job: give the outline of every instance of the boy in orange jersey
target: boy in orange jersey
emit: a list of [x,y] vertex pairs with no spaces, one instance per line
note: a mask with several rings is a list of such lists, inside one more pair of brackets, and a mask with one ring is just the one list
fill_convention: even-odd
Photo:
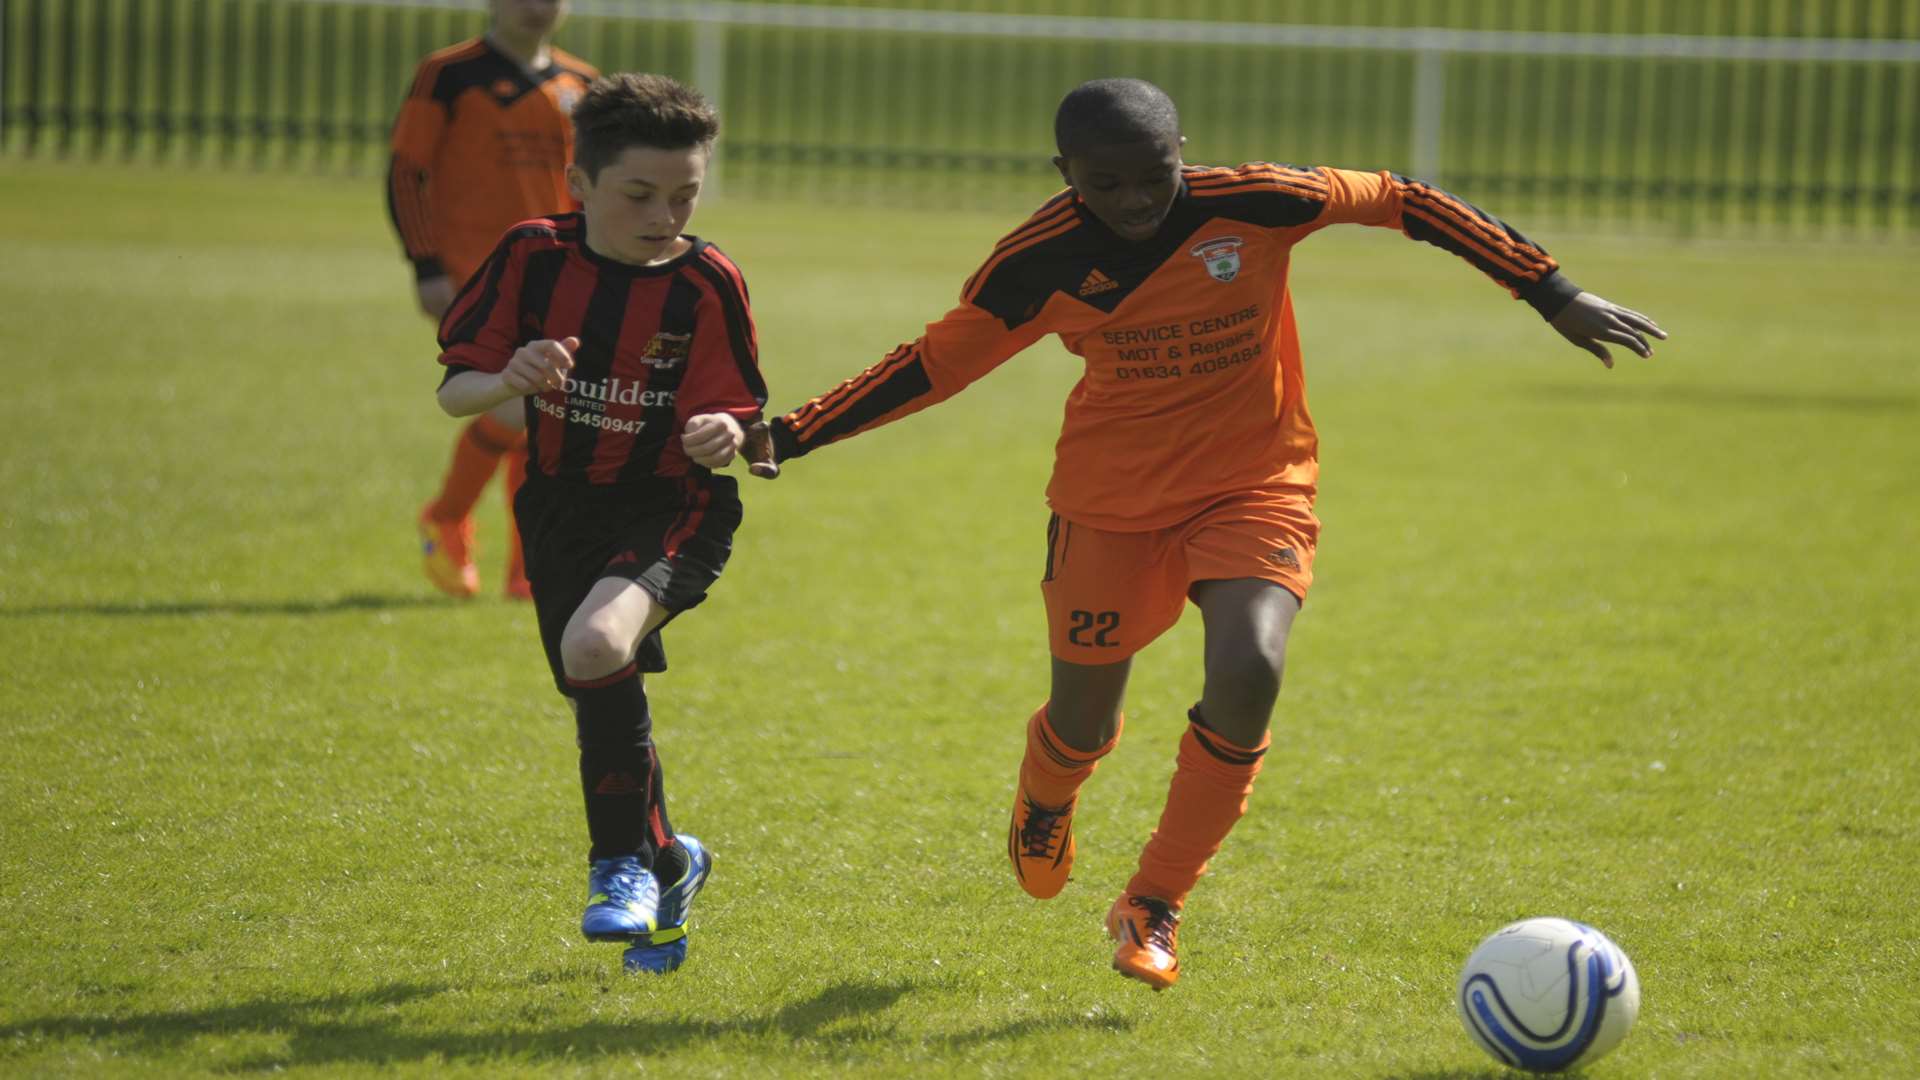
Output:
[[[597,71],[549,44],[567,10],[566,0],[490,0],[491,26],[484,36],[434,53],[422,61],[394,127],[388,185],[388,209],[415,272],[419,306],[436,322],[445,314],[456,290],[485,260],[500,236],[515,222],[574,207],[564,176],[571,152],[570,111]],[[474,559],[472,510],[489,479],[505,460],[510,544],[505,588],[509,597],[529,597],[518,535],[511,519],[512,501],[526,470],[525,425],[516,401],[476,417],[462,428],[440,492],[422,508],[418,521],[427,577],[445,593],[472,597],[481,587]]]
[[1087,82],[1067,95],[1056,114],[1057,166],[1069,187],[1003,239],[964,287],[960,305],[869,370],[771,423],[771,446],[780,461],[914,413],[949,397],[1050,332],[1087,364],[1070,396],[1047,497],[1054,512],[1043,584],[1052,659],[1050,698],[1031,718],[1008,831],[1008,855],[1021,886],[1038,899],[1056,896],[1069,877],[1075,852],[1072,825],[1079,789],[1118,741],[1131,656],[1177,622],[1188,600],[1200,608],[1205,628],[1204,689],[1188,717],[1163,815],[1106,920],[1117,971],[1161,989],[1178,979],[1176,936],[1184,900],[1241,814],[1266,751],[1290,628],[1311,583],[1316,540],[1317,439],[1309,416],[1287,276],[1292,247],[1321,227],[1345,222],[1390,227],[1460,256],[1530,305],[1558,332],[1611,367],[1609,344],[1649,357],[1647,336],[1666,337],[1650,319],[1576,288],[1544,251],[1501,222],[1436,188],[1393,174],[1262,164],[1207,169],[1184,165],[1177,111],[1165,92],[1137,79]]

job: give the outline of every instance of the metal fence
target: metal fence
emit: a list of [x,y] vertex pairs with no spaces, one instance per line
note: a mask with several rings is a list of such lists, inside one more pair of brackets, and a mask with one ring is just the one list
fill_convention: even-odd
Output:
[[[1049,160],[1051,110],[1064,90],[1086,77],[1136,73],[1166,86],[1181,104],[1192,162],[1275,160],[1413,172],[1517,216],[1630,227],[1772,235],[1857,234],[1920,237],[1920,0],[1555,0],[1223,0],[1185,5],[1176,20],[1145,0],[1038,0],[1011,14],[1007,0],[893,0],[890,5],[578,0],[559,43],[605,69],[658,70],[693,81],[723,106],[720,175],[729,194],[940,205],[1028,204],[1056,187]],[[213,163],[260,168],[372,171],[382,168],[387,130],[419,56],[485,29],[481,0],[0,0],[0,153]]]

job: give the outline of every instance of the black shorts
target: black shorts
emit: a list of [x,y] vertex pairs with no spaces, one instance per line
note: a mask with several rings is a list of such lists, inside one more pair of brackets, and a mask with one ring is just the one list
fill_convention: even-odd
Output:
[[[563,695],[568,692],[559,648],[564,629],[599,580],[612,577],[638,583],[672,617],[701,603],[730,556],[732,536],[743,518],[735,479],[713,474],[662,481],[660,486],[637,491],[630,487],[593,486],[529,474],[515,499],[515,509],[541,637],[555,683]],[[658,627],[640,645],[636,659],[641,672],[663,672],[668,666]]]

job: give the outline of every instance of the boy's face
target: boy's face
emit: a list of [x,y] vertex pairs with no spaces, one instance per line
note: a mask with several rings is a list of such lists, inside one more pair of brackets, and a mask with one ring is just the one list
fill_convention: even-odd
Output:
[[669,149],[632,145],[601,169],[596,179],[576,164],[568,167],[567,176],[570,192],[582,203],[590,244],[596,253],[622,262],[643,265],[679,254],[677,242],[694,211],[711,151],[703,146]]
[[545,38],[553,32],[566,14],[569,0],[490,0],[493,25],[517,36]]
[[1095,146],[1070,157],[1055,157],[1054,162],[1069,186],[1073,188],[1093,214],[1120,237],[1134,242],[1152,237],[1166,217],[1179,190],[1183,139],[1162,139]]

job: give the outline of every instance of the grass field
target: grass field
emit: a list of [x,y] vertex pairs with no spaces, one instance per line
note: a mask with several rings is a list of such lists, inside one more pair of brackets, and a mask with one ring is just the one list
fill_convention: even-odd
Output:
[[[1192,617],[1138,662],[1126,741],[1087,790],[1076,882],[1054,902],[1028,901],[1004,867],[1003,825],[1025,717],[1044,695],[1042,488],[1072,363],[1049,343],[927,415],[822,453],[753,488],[734,563],[707,605],[671,630],[672,671],[651,683],[674,820],[718,853],[687,968],[666,981],[622,977],[616,949],[577,940],[584,839],[569,722],[542,669],[529,610],[500,599],[445,603],[418,576],[410,518],[437,478],[454,429],[433,405],[433,347],[385,223],[376,182],[0,163],[0,372],[0,724],[0,1073],[43,1077],[141,1074],[1192,1075],[1437,1078],[1499,1075],[1459,1029],[1451,998],[1457,966],[1480,937],[1515,917],[1558,913],[1598,924],[1634,957],[1645,988],[1641,1024],[1594,1077],[1920,1076],[1920,369],[1915,369],[1910,247],[1673,247],[1534,232],[1584,285],[1656,315],[1675,335],[1654,360],[1603,371],[1462,264],[1389,234],[1347,229],[1302,247],[1294,280],[1325,464],[1319,584],[1296,632],[1271,755],[1246,817],[1188,907],[1180,986],[1158,996],[1112,975],[1098,922],[1157,816],[1185,707],[1198,691],[1200,635]],[[1008,220],[721,202],[695,222],[747,267],[775,401],[787,406],[871,361],[941,310]],[[498,581],[501,518],[491,497],[482,516],[486,579]]]

